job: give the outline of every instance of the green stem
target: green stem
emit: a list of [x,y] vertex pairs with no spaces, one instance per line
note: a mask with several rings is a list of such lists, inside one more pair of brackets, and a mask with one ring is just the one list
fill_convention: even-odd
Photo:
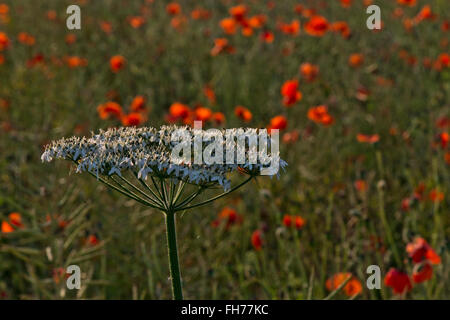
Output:
[[178,187],[178,189],[174,198],[173,203],[173,205],[174,207],[177,202],[183,191],[186,184],[186,182],[184,181],[180,181],[180,183]]
[[399,268],[403,265],[398,251],[396,242],[395,241],[389,224],[387,220],[386,213],[384,207],[384,192],[379,187],[378,191],[379,205],[379,210],[378,210],[380,218],[390,246],[393,253],[394,258]]
[[98,177],[90,172],[88,172],[88,173],[101,182],[111,188],[128,197],[140,203],[157,209],[162,210],[162,208],[155,206],[147,201],[133,194],[128,190],[119,184],[118,183],[119,187],[114,186],[114,185],[108,182],[104,179],[100,177]]
[[167,209],[169,208],[169,204],[167,196],[166,198],[165,182],[163,178],[160,178],[160,185],[162,198],[165,208]]
[[163,205],[160,203],[155,199],[138,188],[133,184],[123,177],[119,175],[115,175],[118,177],[126,184],[149,200],[155,205]]
[[157,193],[158,193],[160,199],[162,199],[162,195],[158,188],[158,185],[154,179],[152,175],[151,177],[150,177],[155,188]]
[[[385,209],[383,184],[378,187],[378,199],[379,207],[378,212],[385,232],[395,260],[398,266],[400,268],[403,264],[395,241],[393,235],[390,225],[387,220]],[[382,154],[378,150],[376,153],[376,157],[379,171],[382,179],[384,179],[384,170],[382,158]],[[383,181],[385,180],[380,180]]]
[[135,173],[134,174],[135,178],[143,185],[145,189],[147,189],[154,197],[154,199],[158,200],[159,205],[162,207],[163,207],[163,204],[161,199],[160,198],[151,188],[143,179],[137,177],[139,176]]
[[170,206],[172,206],[174,202],[173,202],[174,200],[176,189],[177,184],[174,182],[178,180],[173,179],[170,179]]
[[197,207],[207,204],[223,197],[229,194],[238,189],[250,181],[253,177],[254,176],[250,176],[249,178],[244,181],[240,184],[234,187],[228,191],[223,193],[219,195],[209,199],[203,202],[199,203],[189,206],[185,207],[181,207],[181,205],[177,206],[175,209],[176,211],[185,210],[191,209]]
[[183,300],[181,277],[178,256],[177,241],[176,237],[175,214],[172,210],[165,213],[166,228],[168,249],[169,264],[170,268],[170,276],[172,284],[172,292],[174,300]]
[[200,186],[197,190],[190,195],[185,198],[180,204],[176,204],[175,202],[175,211],[177,211],[177,208],[183,207],[183,206],[188,204],[192,201],[203,192],[204,188]]

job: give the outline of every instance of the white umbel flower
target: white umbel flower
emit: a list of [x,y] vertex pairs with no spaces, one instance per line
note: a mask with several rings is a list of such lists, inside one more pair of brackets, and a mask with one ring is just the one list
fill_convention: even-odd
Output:
[[[250,159],[247,151],[259,153],[253,148],[246,147],[244,161],[238,159],[234,144],[224,138],[220,146],[223,150],[223,159],[217,163],[208,164],[191,161],[183,161],[172,156],[174,147],[181,142],[172,140],[173,132],[181,130],[191,138],[187,147],[194,151],[195,136],[201,135],[201,147],[203,151],[209,144],[213,143],[215,135],[220,134],[225,135],[253,134],[258,136],[257,129],[230,129],[216,130],[214,135],[210,131],[196,130],[189,127],[167,126],[162,126],[159,130],[151,127],[122,127],[103,130],[89,138],[81,137],[62,138],[47,145],[40,159],[44,162],[49,162],[55,159],[73,160],[77,165],[76,172],[89,172],[95,175],[111,176],[115,174],[121,176],[123,171],[130,170],[134,171],[140,179],[146,180],[149,175],[178,179],[195,184],[220,184],[226,191],[230,186],[230,182],[226,177],[229,172],[242,168],[252,174],[257,175],[259,171],[267,166],[267,155],[261,157],[255,162],[254,158]],[[281,160],[278,153],[271,156],[276,158],[282,169],[288,164]],[[267,141],[270,146],[270,136]],[[191,160],[195,157],[192,155]]]

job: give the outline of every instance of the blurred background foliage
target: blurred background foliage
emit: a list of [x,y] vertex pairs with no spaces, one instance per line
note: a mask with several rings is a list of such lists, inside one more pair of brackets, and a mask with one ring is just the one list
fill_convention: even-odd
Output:
[[[184,19],[177,28],[167,10],[168,1],[120,0],[80,1],[82,30],[66,30],[66,8],[75,1],[2,1],[10,8],[0,28],[12,41],[0,66],[0,221],[8,221],[11,212],[20,213],[22,227],[0,235],[0,296],[5,299],[43,299],[78,298],[99,299],[170,299],[163,215],[104,188],[91,177],[75,174],[66,161],[43,165],[39,159],[45,144],[62,136],[83,135],[121,123],[99,118],[96,107],[112,99],[126,108],[137,94],[145,97],[149,112],[145,125],[158,126],[166,123],[170,105],[177,101],[193,106],[200,104],[225,115],[224,127],[266,127],[272,117],[283,114],[288,122],[286,132],[299,132],[298,141],[281,146],[282,156],[290,165],[279,180],[264,178],[228,198],[178,217],[178,233],[185,297],[193,299],[318,299],[329,295],[325,281],[338,272],[349,272],[362,283],[362,292],[355,298],[374,299],[395,297],[385,285],[380,291],[365,288],[366,268],[374,263],[381,267],[383,277],[392,266],[411,274],[413,266],[404,247],[416,237],[424,237],[442,259],[428,282],[416,285],[406,297],[417,299],[449,299],[448,247],[450,170],[444,155],[450,150],[439,146],[438,135],[450,129],[436,126],[438,120],[449,116],[450,69],[435,70],[423,64],[425,58],[434,60],[448,49],[448,31],[443,31],[443,23],[449,20],[450,5],[447,0],[419,1],[414,7],[402,6],[395,1],[377,1],[382,10],[383,30],[376,33],[367,29],[364,1],[354,0],[348,9],[338,1],[179,1]],[[302,28],[309,19],[294,11],[297,4],[314,9],[330,21],[347,21],[352,33],[348,39],[330,32],[322,37],[311,37],[302,30],[297,37],[280,32],[279,21],[301,20]],[[264,29],[274,32],[274,43],[261,42],[258,29],[253,36],[225,35],[219,24],[231,7],[245,2],[252,14],[263,14],[268,18]],[[298,66],[306,61],[321,67],[316,82],[299,81],[303,99],[290,109],[283,106],[280,88],[287,79],[301,79]],[[396,8],[402,7],[404,17],[414,17],[426,3],[439,16],[406,31],[403,19],[394,15]],[[308,108],[326,104],[336,123],[326,128],[307,118]],[[77,263],[82,271],[82,290],[66,290],[64,267]],[[233,208],[242,218],[242,223],[213,225],[223,207]],[[236,53],[212,56],[210,52],[216,38],[228,37]],[[307,222],[299,230],[282,224],[284,215],[300,216]],[[111,72],[109,59],[116,54],[126,58],[126,66],[118,73]],[[247,124],[233,113],[238,104],[247,107],[254,116]],[[87,58],[87,66],[72,68],[63,63],[66,56]],[[353,52],[364,55],[364,64],[358,68],[349,67],[348,60]],[[263,249],[255,250],[250,239],[255,230],[262,230]],[[194,20],[190,13],[199,6],[209,11],[210,19]],[[356,138],[359,133],[380,135],[377,143],[359,143]],[[36,38],[34,45],[23,45],[16,36],[24,31]],[[146,22],[139,28],[130,27],[129,17],[142,16]],[[423,198],[413,197],[407,208],[402,208],[402,201],[414,195],[423,183]],[[216,104],[203,95],[205,84],[214,88]],[[443,200],[429,200],[432,190],[443,193]],[[108,35],[99,25],[107,20],[113,28]],[[67,44],[67,34],[75,34],[76,42]],[[29,65],[36,56],[44,62]],[[334,298],[348,298],[342,292]],[[379,85],[383,78],[390,84]]]

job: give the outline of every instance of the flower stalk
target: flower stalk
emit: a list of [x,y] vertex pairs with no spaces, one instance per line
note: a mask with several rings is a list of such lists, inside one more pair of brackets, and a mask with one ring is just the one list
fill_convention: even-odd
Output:
[[174,300],[183,300],[182,285],[181,279],[181,275],[179,263],[177,243],[176,228],[176,220],[175,213],[172,211],[165,212],[166,231],[168,251],[169,262],[170,272],[170,277],[172,284],[172,294]]

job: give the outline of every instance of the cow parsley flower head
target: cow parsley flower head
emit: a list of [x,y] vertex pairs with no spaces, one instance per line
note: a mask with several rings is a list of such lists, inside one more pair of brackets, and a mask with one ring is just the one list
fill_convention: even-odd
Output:
[[[270,161],[278,163],[283,169],[287,164],[279,158],[279,153],[272,153],[271,157],[264,152],[258,152],[255,144],[251,145],[244,139],[259,138],[270,146],[270,137],[254,129],[235,129],[206,131],[193,129],[189,127],[163,126],[159,129],[148,127],[139,128],[129,127],[112,128],[105,131],[103,130],[89,138],[79,137],[64,138],[53,142],[47,146],[41,157],[42,161],[50,162],[54,159],[64,159],[76,162],[76,172],[88,172],[97,176],[122,176],[123,172],[129,170],[136,173],[139,179],[147,180],[148,175],[167,178],[174,178],[198,185],[219,184],[227,191],[230,187],[230,180],[226,177],[229,173],[238,169],[257,175],[267,168]],[[183,155],[173,154],[177,147],[182,147]],[[208,148],[215,147],[212,153],[204,155],[208,152]],[[243,148],[239,148],[239,141],[243,141]],[[197,154],[200,154],[201,160],[197,161]],[[198,146],[202,149],[197,152]]]

